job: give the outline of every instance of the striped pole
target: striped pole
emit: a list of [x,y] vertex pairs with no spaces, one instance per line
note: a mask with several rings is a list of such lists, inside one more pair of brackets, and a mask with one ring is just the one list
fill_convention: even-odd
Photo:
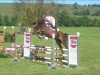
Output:
[[52,37],[52,43],[53,41],[52,46],[52,54],[51,59],[52,57],[51,62],[51,67],[49,68],[56,69],[55,56],[55,34],[53,32]]
[[16,46],[17,46],[18,40],[17,41],[18,37],[17,38],[18,34],[16,32],[15,34],[15,46],[14,55],[14,59],[11,61],[18,61],[17,54],[17,50],[18,50]]

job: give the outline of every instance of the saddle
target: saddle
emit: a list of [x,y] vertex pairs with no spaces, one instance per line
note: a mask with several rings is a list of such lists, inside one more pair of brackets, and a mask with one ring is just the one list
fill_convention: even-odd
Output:
[[56,31],[57,31],[57,27],[55,27],[47,20],[45,20],[45,24],[46,26],[50,26],[50,28]]

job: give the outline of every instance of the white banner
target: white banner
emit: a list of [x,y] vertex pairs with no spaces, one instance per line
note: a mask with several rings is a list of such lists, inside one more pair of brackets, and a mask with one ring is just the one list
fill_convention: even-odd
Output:
[[25,46],[24,51],[24,57],[28,57],[29,59],[30,55],[30,49],[31,41],[30,43],[31,33],[25,32],[24,33],[24,48]]
[[69,49],[68,56],[68,62],[69,66],[78,66],[78,39],[77,35],[69,35],[68,38],[68,44],[69,42],[68,47],[68,51]]

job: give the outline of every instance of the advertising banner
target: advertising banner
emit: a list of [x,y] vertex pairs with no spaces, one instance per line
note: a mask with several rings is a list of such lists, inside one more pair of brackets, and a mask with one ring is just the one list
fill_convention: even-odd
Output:
[[24,33],[24,57],[28,57],[29,59],[30,55],[30,49],[31,41],[30,43],[31,33],[25,32]]
[[78,66],[78,36],[76,35],[69,35],[68,38],[68,44],[69,42],[68,47],[68,51],[69,49],[68,56],[68,60],[69,66]]

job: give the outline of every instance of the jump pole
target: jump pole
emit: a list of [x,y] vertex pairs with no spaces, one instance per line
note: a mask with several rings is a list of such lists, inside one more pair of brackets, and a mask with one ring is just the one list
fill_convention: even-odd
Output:
[[18,40],[18,35],[19,34],[15,33],[15,48],[14,55],[14,59],[11,61],[18,61],[17,54],[17,48],[18,50],[17,46]]
[[52,37],[52,49],[51,56],[52,54],[51,59],[51,64],[50,68],[55,69],[57,68],[57,66],[55,62],[55,34],[53,32]]

